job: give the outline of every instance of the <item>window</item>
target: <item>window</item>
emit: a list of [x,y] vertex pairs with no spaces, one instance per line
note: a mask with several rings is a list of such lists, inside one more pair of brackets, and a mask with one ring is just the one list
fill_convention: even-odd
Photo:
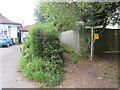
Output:
[[8,34],[11,35],[11,26],[8,26]]
[[11,29],[11,26],[8,26],[8,29]]

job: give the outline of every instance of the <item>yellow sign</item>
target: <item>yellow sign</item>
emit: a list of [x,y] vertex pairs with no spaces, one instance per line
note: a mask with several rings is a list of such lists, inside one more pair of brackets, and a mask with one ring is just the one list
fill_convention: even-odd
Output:
[[99,39],[99,34],[98,33],[94,33],[94,39]]

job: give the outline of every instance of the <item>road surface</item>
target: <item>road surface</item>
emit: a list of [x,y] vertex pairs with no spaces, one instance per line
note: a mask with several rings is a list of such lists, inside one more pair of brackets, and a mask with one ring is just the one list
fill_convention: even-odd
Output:
[[15,46],[11,46],[8,48],[4,48],[6,47],[2,48],[0,46],[0,67],[1,65],[0,69],[0,73],[2,73],[2,76],[1,75],[2,79],[1,81],[1,78],[0,77],[1,84],[2,82],[2,88],[36,88],[37,86],[35,82],[30,82],[32,81],[27,80],[24,78],[23,77],[21,73],[17,72],[18,60],[20,56],[20,52],[19,52],[21,45],[13,45]]

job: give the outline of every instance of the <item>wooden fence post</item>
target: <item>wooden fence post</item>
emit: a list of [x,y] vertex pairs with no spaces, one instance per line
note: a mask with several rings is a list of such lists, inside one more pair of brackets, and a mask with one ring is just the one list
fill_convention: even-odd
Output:
[[93,61],[94,55],[94,27],[92,27],[91,30],[91,61]]

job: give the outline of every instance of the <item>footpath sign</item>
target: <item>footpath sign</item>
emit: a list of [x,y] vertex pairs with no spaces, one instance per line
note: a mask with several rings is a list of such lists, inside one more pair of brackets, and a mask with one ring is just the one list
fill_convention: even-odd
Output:
[[99,39],[99,34],[98,33],[94,33],[94,39]]

